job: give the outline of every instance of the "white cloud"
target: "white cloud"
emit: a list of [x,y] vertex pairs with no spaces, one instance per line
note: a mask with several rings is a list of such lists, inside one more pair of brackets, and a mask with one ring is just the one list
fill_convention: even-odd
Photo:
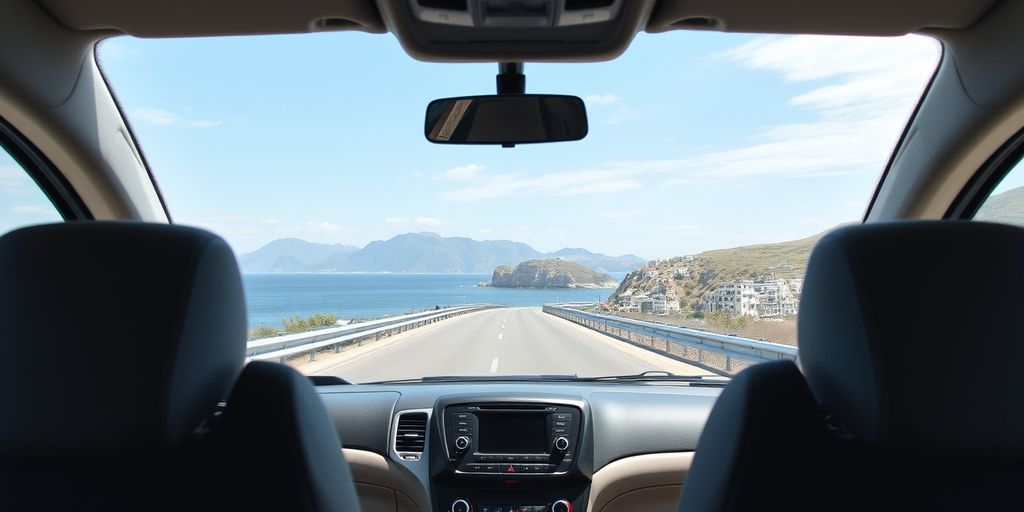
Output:
[[384,222],[390,226],[395,227],[404,227],[409,225],[409,219],[402,217],[389,217],[384,219]]
[[[720,61],[779,75],[786,81],[809,85],[788,100],[789,106],[811,112],[808,121],[762,126],[736,146],[696,152],[684,159],[614,162],[598,168],[531,176],[520,174],[493,175],[479,183],[449,191],[441,197],[453,201],[475,201],[507,197],[551,197],[625,192],[649,184],[661,186],[684,186],[714,180],[760,177],[809,178],[849,174],[880,173],[899,135],[936,64],[939,53],[936,42],[921,36],[879,39],[824,36],[763,37],[719,55]],[[634,113],[622,109],[621,116],[615,115],[605,122],[621,122]],[[623,218],[633,212],[608,212],[606,218]],[[693,226],[679,225],[674,232],[695,232]]]
[[606,94],[596,94],[587,96],[585,100],[587,104],[596,105],[602,105],[615,103],[619,101],[619,97],[614,94],[608,93]]
[[694,177],[740,177],[760,175],[810,177],[857,173],[879,173],[890,155],[894,144],[936,65],[939,54],[937,42],[922,36],[911,36],[899,39],[800,35],[784,37],[763,37],[723,53],[720,57],[750,69],[776,72],[786,81],[802,83],[829,80],[789,99],[790,106],[812,110],[817,118],[807,122],[769,126],[753,137],[750,144],[736,148],[704,152],[684,161],[646,162],[646,166],[660,167],[675,176],[666,181],[667,185],[691,184]]
[[15,214],[27,215],[31,215],[43,213],[52,212],[54,208],[40,205],[16,205],[11,208],[11,212]]
[[444,224],[440,219],[429,217],[417,217],[414,222],[417,226],[439,226]]
[[446,180],[463,181],[467,181],[476,178],[479,173],[485,169],[484,165],[470,164],[469,165],[461,166],[450,169],[433,179],[437,180],[442,179]]
[[169,111],[157,109],[140,108],[132,111],[130,118],[133,120],[138,120],[146,123],[163,126],[182,126],[196,128],[210,128],[223,125],[223,121],[207,120],[200,120],[190,119]]

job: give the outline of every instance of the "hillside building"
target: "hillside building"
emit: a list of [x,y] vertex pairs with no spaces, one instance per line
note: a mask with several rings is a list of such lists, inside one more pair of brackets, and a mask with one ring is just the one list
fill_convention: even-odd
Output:
[[[768,318],[794,315],[798,313],[800,292],[802,288],[802,280],[786,280],[781,279],[768,281],[741,281],[720,284],[707,298],[704,303],[704,311],[709,313],[719,311],[731,311],[739,315],[761,318]],[[800,281],[794,284],[790,281]]]
[[669,293],[656,293],[651,295],[639,294],[620,298],[619,307],[620,311],[626,312],[645,313],[659,315],[663,315],[680,311],[680,305],[673,291]]

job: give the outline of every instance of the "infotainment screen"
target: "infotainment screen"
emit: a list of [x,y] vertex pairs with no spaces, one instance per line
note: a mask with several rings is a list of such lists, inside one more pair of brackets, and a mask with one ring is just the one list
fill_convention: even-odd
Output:
[[481,453],[512,454],[540,454],[547,453],[546,421],[547,415],[543,413],[503,412],[490,412],[482,411],[477,414],[479,424],[477,449]]

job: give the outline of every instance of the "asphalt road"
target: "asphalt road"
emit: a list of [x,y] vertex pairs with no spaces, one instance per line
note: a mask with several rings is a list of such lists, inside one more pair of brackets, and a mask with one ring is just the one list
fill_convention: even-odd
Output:
[[707,375],[706,371],[653,353],[542,312],[539,308],[509,308],[468,314],[415,330],[317,362],[301,371],[323,375],[335,375],[354,382],[364,382],[443,375],[567,375],[590,376],[632,374],[650,370],[664,370],[687,375]]

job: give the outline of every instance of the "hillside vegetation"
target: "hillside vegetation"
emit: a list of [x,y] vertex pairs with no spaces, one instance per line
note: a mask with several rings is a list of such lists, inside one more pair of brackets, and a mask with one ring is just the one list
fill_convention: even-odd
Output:
[[708,251],[688,257],[677,257],[659,261],[655,264],[627,274],[609,300],[616,303],[625,294],[637,294],[664,293],[669,289],[674,290],[684,311],[698,310],[706,295],[725,282],[756,279],[762,277],[781,279],[803,278],[810,252],[814,245],[827,231],[803,239],[778,243],[754,245]]
[[492,275],[491,286],[498,287],[527,288],[611,288],[616,286],[616,281],[606,273],[590,270],[579,263],[556,259],[531,260],[520,263],[514,267],[503,265],[496,268]]
[[1015,225],[1024,227],[1024,187],[1017,187],[989,197],[975,215],[975,219],[993,222]]

